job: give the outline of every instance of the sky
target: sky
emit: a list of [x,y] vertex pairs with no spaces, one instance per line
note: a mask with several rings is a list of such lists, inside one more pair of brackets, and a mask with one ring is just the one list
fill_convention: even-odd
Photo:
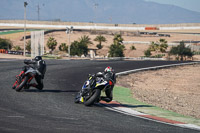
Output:
[[[126,23],[148,24],[179,23],[200,23],[200,0],[0,0],[2,5],[3,5],[0,9],[0,19],[24,19],[24,1],[28,2],[26,10],[28,20],[35,20],[60,21],[78,22],[82,22],[113,23]],[[149,13],[151,15],[146,15]],[[93,5],[97,5],[96,7]]]
[[194,11],[200,12],[200,0],[146,0],[144,1],[148,1],[164,4],[168,4],[177,6],[187,9]]

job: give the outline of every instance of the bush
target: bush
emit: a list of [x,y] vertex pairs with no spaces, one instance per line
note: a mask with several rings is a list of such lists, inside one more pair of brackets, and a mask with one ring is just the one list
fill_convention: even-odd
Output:
[[161,57],[165,56],[165,54],[158,54],[154,56],[151,56],[151,58],[163,58]]
[[187,47],[186,48],[184,42],[180,42],[180,44],[178,46],[174,47],[171,48],[170,53],[170,54],[174,55],[178,55],[178,57],[181,57],[180,60],[183,60],[183,57],[188,56],[188,57],[192,57],[193,55],[193,51],[192,53],[191,48]]
[[123,40],[123,39],[120,34],[117,34],[115,35],[113,40],[114,44],[112,44],[109,48],[109,57],[124,57],[124,53],[123,52],[125,48],[123,44],[122,46]]
[[10,40],[6,39],[4,39],[0,38],[0,49],[3,49],[8,50],[12,49],[12,42]]
[[150,49],[146,49],[148,50],[144,51],[145,57],[149,57],[153,54],[151,54],[151,50]]
[[52,37],[50,37],[47,42],[47,44],[48,48],[52,51],[49,53],[53,53],[51,52],[56,48],[57,44],[57,41]]
[[124,55],[123,51],[125,47],[123,46],[125,45],[116,44],[112,44],[110,47],[109,53],[109,57],[124,57]]
[[136,50],[135,46],[131,46],[130,49],[132,50]]
[[29,52],[31,52],[31,41],[29,40],[26,44],[26,50]]
[[86,56],[88,52],[88,48],[87,44],[86,44],[82,42],[75,41],[71,44],[70,51],[70,55],[76,55],[80,56],[84,54]]
[[19,51],[23,49],[19,46],[14,46],[14,49],[17,51]]
[[59,50],[62,51],[68,52],[68,46],[66,46],[66,43],[63,43],[59,46]]

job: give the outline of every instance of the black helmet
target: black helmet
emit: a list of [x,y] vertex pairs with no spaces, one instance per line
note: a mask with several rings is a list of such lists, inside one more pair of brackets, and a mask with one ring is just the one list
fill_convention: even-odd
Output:
[[35,59],[37,61],[42,60],[42,57],[40,56],[36,56]]

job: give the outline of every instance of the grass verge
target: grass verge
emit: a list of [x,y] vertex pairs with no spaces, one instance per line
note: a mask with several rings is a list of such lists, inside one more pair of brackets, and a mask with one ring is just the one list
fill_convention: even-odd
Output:
[[42,58],[45,59],[61,59],[63,58],[58,56],[52,55],[43,55]]
[[[24,32],[24,30],[10,30],[9,32],[9,30],[5,32],[0,32],[0,35],[12,34],[15,33]],[[28,29],[25,31],[29,32],[34,31],[38,31],[38,29]]]
[[200,119],[192,118],[194,117],[186,116],[182,115],[175,112],[170,111],[162,109],[162,108],[147,104],[139,101],[134,98],[132,94],[130,89],[128,88],[121,87],[119,86],[115,86],[113,94],[114,96],[114,100],[119,102],[123,105],[127,107],[137,111],[140,112],[147,114],[164,118],[168,119],[182,122],[190,124],[194,124],[200,126]]

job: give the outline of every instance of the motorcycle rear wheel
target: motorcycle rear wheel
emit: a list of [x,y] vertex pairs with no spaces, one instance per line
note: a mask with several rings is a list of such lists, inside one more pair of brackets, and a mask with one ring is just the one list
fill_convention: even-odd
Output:
[[29,76],[25,76],[22,81],[22,82],[18,84],[18,86],[14,89],[19,92],[26,84],[29,78],[27,77]]
[[85,106],[89,106],[93,105],[95,101],[97,101],[100,96],[101,92],[101,90],[99,89],[95,89],[92,94],[92,95],[89,99],[85,100],[84,99],[84,104]]

